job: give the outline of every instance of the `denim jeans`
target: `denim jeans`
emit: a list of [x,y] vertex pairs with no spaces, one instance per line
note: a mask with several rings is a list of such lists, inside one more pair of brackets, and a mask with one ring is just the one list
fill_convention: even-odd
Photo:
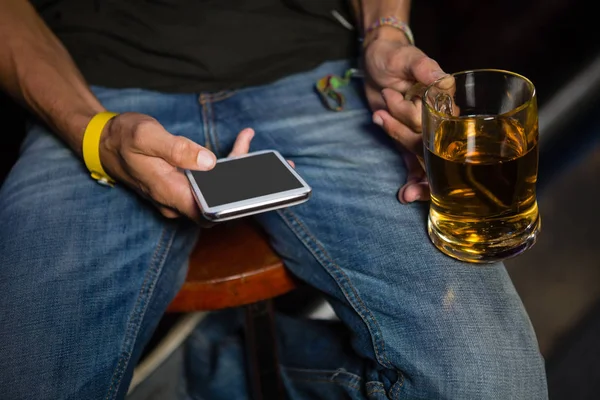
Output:
[[[314,83],[328,73],[342,74],[351,63],[339,60],[261,87],[215,93],[167,94],[135,89],[93,88],[103,104],[114,112],[136,111],[153,116],[174,134],[184,135],[225,157],[242,127],[253,127],[257,131],[250,150],[276,149],[296,164],[297,170],[313,188],[313,197],[305,204],[256,216],[287,266],[295,275],[324,294],[336,312],[341,322],[305,320],[282,316],[279,320],[283,375],[291,399],[339,398],[400,399],[547,399],[544,365],[530,321],[503,265],[473,266],[445,257],[430,244],[426,231],[427,204],[400,205],[395,194],[407,175],[400,153],[383,131],[373,124],[358,81],[345,89],[346,105],[342,112],[327,111],[314,89]],[[93,182],[80,159],[42,125],[31,124],[20,157],[0,192],[0,392],[5,399],[123,399],[136,363],[162,315],[184,280],[189,252],[202,232],[187,220],[166,220],[148,203],[120,184],[111,189]],[[231,325],[238,313],[233,310],[217,313],[200,325],[188,342],[186,397],[199,399],[242,398],[246,397],[239,342]]]

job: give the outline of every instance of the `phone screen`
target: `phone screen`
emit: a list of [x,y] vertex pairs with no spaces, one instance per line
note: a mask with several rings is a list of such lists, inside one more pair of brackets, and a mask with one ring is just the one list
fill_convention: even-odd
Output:
[[209,207],[215,207],[226,204],[290,190],[302,188],[302,184],[289,170],[274,153],[265,153],[222,162],[218,162],[211,171],[192,171],[192,175],[206,202]]

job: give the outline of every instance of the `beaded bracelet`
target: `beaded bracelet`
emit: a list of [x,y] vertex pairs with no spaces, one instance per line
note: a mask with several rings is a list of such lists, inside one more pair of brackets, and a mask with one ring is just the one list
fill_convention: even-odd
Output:
[[393,16],[385,17],[379,19],[367,28],[366,32],[367,34],[378,28],[382,26],[390,26],[400,30],[405,34],[408,39],[410,44],[414,46],[415,44],[414,37],[409,25],[404,22]]

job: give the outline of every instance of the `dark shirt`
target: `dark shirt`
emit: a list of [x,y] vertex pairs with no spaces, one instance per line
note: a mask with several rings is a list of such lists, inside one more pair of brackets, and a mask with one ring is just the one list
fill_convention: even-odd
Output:
[[90,84],[111,87],[135,87],[168,92],[188,92],[215,91],[267,83],[290,74],[310,69],[327,60],[341,59],[355,56],[357,45],[355,32],[345,27],[333,15],[333,9],[354,25],[354,19],[345,0],[32,0],[35,6],[50,27],[65,45]]

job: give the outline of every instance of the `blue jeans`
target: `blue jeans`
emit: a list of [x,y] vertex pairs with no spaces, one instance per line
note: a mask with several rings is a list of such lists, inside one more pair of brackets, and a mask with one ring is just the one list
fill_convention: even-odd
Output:
[[[314,70],[259,87],[209,94],[165,94],[136,89],[119,90],[95,88],[96,95],[108,109],[119,112],[134,111],[154,116],[172,133],[186,136],[225,157],[242,127],[253,127],[257,131],[251,150],[274,148],[296,163],[297,170],[313,188],[313,197],[306,204],[257,216],[290,271],[326,295],[342,322],[312,321],[280,317],[283,372],[290,398],[449,399],[547,399],[544,366],[529,319],[503,265],[476,267],[447,258],[433,247],[426,234],[427,204],[400,205],[395,194],[407,176],[402,158],[384,132],[373,124],[358,82],[346,89],[347,105],[339,114],[325,109],[313,88],[316,80],[329,73],[342,74],[349,62],[327,62]],[[165,220],[151,205],[120,184],[109,190],[90,179],[84,165],[61,141],[40,125],[31,125],[21,155],[0,192],[0,392],[5,399],[123,399],[136,362],[166,308],[185,278],[187,258],[200,230],[186,220]],[[245,387],[239,355],[239,344],[229,330],[235,311],[217,313],[197,329],[189,342],[187,394],[190,398],[244,398]],[[222,353],[221,361],[207,358]]]

